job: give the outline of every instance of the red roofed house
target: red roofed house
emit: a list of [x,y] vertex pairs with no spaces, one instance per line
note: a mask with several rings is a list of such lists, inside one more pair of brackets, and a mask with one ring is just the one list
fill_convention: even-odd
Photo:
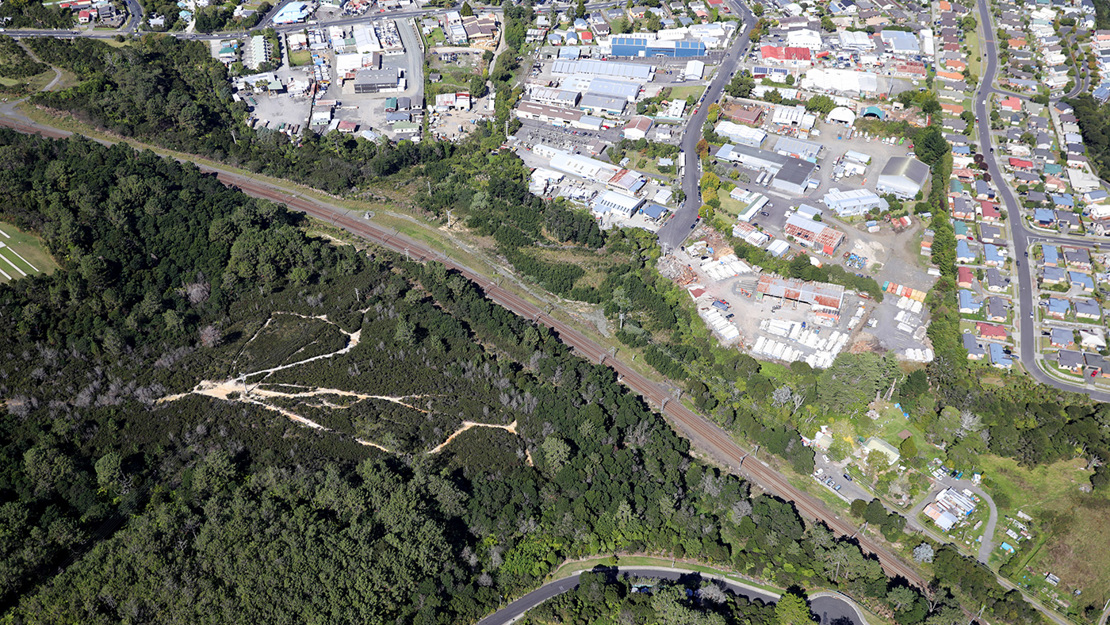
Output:
[[1001,214],[995,202],[994,202],[984,200],[979,202],[978,212],[984,222],[993,223],[997,222],[1001,220]]
[[1022,104],[1020,99],[1014,96],[1010,96],[1005,98],[1000,102],[1000,106],[1003,110],[1011,112],[1020,112],[1022,108]]
[[1060,178],[1056,176],[1046,175],[1044,184],[1047,191],[1062,191],[1066,189],[1066,183]]
[[937,76],[946,79],[954,81],[964,81],[964,76],[960,73],[956,72],[944,71],[937,71]]
[[1011,168],[1017,171],[1021,171],[1028,172],[1032,170],[1033,166],[1033,162],[1028,160],[1014,157],[1009,157],[1009,164]]
[[957,269],[957,285],[962,288],[970,288],[973,283],[973,274],[971,268],[964,266],[959,266]]
[[950,59],[945,59],[945,67],[950,70],[963,72],[962,71],[967,67],[967,63],[958,59]]
[[1025,38],[1010,38],[1008,44],[1009,42],[1009,48],[1017,50],[1022,50],[1026,48],[1027,42]]
[[92,12],[88,9],[79,11],[78,20],[80,24],[86,24],[90,22],[92,17]]
[[1004,327],[999,325],[992,324],[981,322],[977,322],[976,326],[978,335],[983,338],[1006,339],[1008,335]]
[[580,41],[585,42],[592,42],[593,38],[593,33],[588,31],[582,31],[577,34]]
[[954,104],[944,103],[940,105],[943,111],[952,115],[959,116],[964,110],[963,106]]
[[975,172],[968,168],[957,168],[952,171],[953,175],[957,177],[960,181],[965,182],[972,182],[975,178]]

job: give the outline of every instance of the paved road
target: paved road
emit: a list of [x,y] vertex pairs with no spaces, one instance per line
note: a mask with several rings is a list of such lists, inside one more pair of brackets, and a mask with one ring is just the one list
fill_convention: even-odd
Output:
[[685,196],[685,202],[664,225],[658,232],[659,241],[665,252],[677,249],[688,236],[696,222],[701,204],[701,197],[699,186],[701,174],[696,145],[703,135],[702,129],[707,118],[709,105],[718,100],[748,48],[750,32],[757,21],[746,6],[733,2],[735,12],[742,20],[743,32],[739,34],[721,63],[714,79],[707,89],[699,105],[698,112],[692,116],[688,122],[680,145],[684,155],[684,168],[682,186]]
[[974,107],[977,118],[980,149],[985,155],[989,173],[997,185],[1008,215],[1016,257],[1018,278],[1018,306],[1015,311],[1020,336],[1020,359],[1031,376],[1039,382],[1064,390],[1084,393],[1096,400],[1104,402],[1110,401],[1110,393],[1091,389],[1082,384],[1069,384],[1050,376],[1037,365],[1036,343],[1039,332],[1035,319],[1030,317],[1030,311],[1034,311],[1034,291],[1032,267],[1023,254],[1035,243],[1048,242],[1073,245],[1077,243],[1075,239],[1048,235],[1028,230],[1022,218],[1022,208],[1004,177],[994,154],[989,115],[986,103],[991,94],[1007,94],[994,86],[998,63],[993,22],[986,0],[977,0],[979,12],[987,34],[984,39],[985,57],[984,73],[980,87],[974,96]]
[[[676,580],[689,575],[696,575],[704,579],[721,582],[731,591],[738,595],[770,604],[778,601],[779,595],[733,581],[728,579],[684,569],[653,567],[616,568],[612,575]],[[507,625],[516,621],[528,610],[556,596],[572,590],[577,586],[580,572],[570,577],[548,583],[481,620],[477,625]],[[820,617],[822,625],[827,625],[839,619],[845,619],[855,625],[865,625],[866,621],[852,602],[845,597],[831,593],[821,593],[811,598],[810,605],[813,612]]]

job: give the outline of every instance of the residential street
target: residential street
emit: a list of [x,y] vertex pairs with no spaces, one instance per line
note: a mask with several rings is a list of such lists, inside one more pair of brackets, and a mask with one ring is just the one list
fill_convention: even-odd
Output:
[[733,2],[736,12],[742,19],[743,32],[739,34],[722,61],[715,77],[703,96],[696,113],[689,119],[680,145],[685,163],[682,182],[682,188],[686,196],[682,207],[676,210],[673,217],[658,231],[658,240],[665,251],[677,249],[690,233],[697,219],[701,203],[701,196],[699,188],[701,174],[699,158],[695,147],[703,135],[702,130],[707,118],[709,105],[719,100],[725,86],[730,80],[740,61],[746,53],[749,43],[749,35],[756,22],[754,15],[743,5],[738,2]]
[[[612,575],[644,577],[673,580],[692,575],[722,583],[733,593],[766,603],[775,603],[779,595],[731,580],[680,568],[648,567],[613,568]],[[578,585],[579,572],[569,577],[550,582],[479,621],[478,625],[507,625],[514,622],[528,610],[556,596],[572,590]],[[819,618],[822,625],[845,619],[854,625],[865,625],[865,621],[857,608],[843,596],[832,593],[819,593],[811,598],[811,609]]]
[[991,94],[1010,95],[1006,91],[995,88],[994,81],[998,66],[997,47],[993,37],[994,27],[987,0],[977,0],[978,9],[987,34],[984,43],[984,73],[980,87],[974,97],[974,107],[978,122],[980,152],[985,154],[989,172],[993,180],[999,181],[999,192],[1009,216],[1008,222],[1014,246],[1018,278],[1018,305],[1014,310],[1020,329],[1019,338],[1020,359],[1024,367],[1036,381],[1061,389],[1084,393],[1098,401],[1110,401],[1110,393],[1090,389],[1081,384],[1068,384],[1049,375],[1041,369],[1037,362],[1036,340],[1040,333],[1035,320],[1029,316],[1029,311],[1033,310],[1034,276],[1027,261],[1022,263],[1024,253],[1035,243],[1049,242],[1061,245],[1076,245],[1078,240],[1066,237],[1054,236],[1033,232],[1026,228],[1021,217],[1021,205],[1010,186],[1006,183],[996,157],[991,150],[993,146],[987,101]]

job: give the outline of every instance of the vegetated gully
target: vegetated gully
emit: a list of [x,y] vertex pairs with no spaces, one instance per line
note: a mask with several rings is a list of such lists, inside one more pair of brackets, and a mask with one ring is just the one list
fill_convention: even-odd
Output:
[[[421,243],[402,235],[392,233],[350,215],[348,210],[285,193],[262,181],[197,163],[202,172],[216,174],[221,182],[240,189],[248,195],[277,202],[343,229],[378,245],[423,261],[438,261],[481,286],[489,299],[521,316],[553,328],[564,343],[592,362],[605,364],[616,371],[621,381],[659,409],[693,445],[723,464],[731,471],[744,476],[768,491],[794,503],[801,515],[824,523],[837,534],[852,537],[862,549],[876,556],[887,574],[900,577],[921,588],[926,588],[926,580],[916,569],[870,539],[859,535],[856,526],[825,508],[821,502],[790,484],[784,476],[753,457],[750,462],[743,463],[749,453],[735,443],[727,433],[670,396],[669,392],[614,357],[596,343],[565,323],[549,316],[540,308],[508,290],[499,287],[488,278],[465,266],[455,263]],[[43,126],[25,124],[5,118],[0,123],[21,132],[57,138],[69,137],[71,133]]]

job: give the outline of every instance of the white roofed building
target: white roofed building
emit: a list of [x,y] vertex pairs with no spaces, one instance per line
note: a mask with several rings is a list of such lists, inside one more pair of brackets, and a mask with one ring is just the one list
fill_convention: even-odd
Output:
[[875,208],[884,208],[886,203],[883,199],[873,192],[867,189],[859,189],[847,191],[841,191],[837,189],[833,189],[824,195],[823,200],[826,206],[835,212],[841,217],[851,217],[863,215]]

